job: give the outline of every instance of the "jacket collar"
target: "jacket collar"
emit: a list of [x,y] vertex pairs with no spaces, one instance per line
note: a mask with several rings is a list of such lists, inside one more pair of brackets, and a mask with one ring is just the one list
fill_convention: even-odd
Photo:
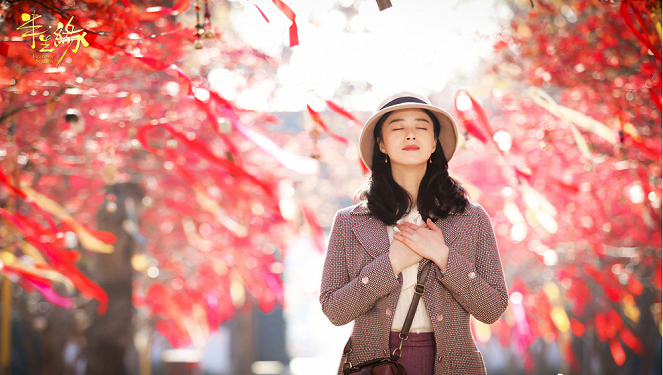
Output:
[[[367,206],[366,201],[362,201],[353,208],[349,213],[355,216],[352,225],[352,230],[359,241],[369,254],[374,258],[388,251],[390,246],[389,238],[386,224],[371,214]],[[465,216],[469,215],[468,208],[462,213],[449,215],[446,219],[437,220],[435,224],[441,229],[447,246],[451,248],[451,245],[458,235],[456,228],[453,224],[458,220],[458,216]],[[419,272],[423,267],[428,259],[424,259],[419,265]]]
[[[364,200],[359,203],[355,205],[355,206],[350,212],[350,214],[357,215],[370,215],[371,213],[367,206],[367,202],[368,201]],[[469,204],[464,211],[459,213],[451,213],[450,216],[460,215],[461,216],[465,216],[470,214],[469,211]]]

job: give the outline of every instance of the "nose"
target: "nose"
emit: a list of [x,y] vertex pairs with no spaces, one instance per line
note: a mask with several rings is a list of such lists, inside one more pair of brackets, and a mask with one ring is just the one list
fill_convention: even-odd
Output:
[[413,128],[411,127],[406,127],[406,139],[408,140],[412,140],[416,139],[415,132]]

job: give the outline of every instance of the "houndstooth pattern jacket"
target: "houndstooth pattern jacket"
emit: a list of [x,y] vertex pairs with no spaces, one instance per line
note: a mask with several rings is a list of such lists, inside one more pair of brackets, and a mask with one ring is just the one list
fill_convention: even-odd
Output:
[[[470,327],[470,314],[480,321],[489,324],[498,320],[508,306],[508,293],[494,233],[489,216],[480,204],[471,202],[464,212],[453,214],[435,223],[441,230],[449,250],[447,268],[444,275],[434,262],[425,284],[424,302],[432,321],[436,343],[434,375],[486,374],[483,359],[474,342]],[[390,244],[386,225],[370,213],[365,200],[357,204],[337,211],[332,225],[322,277],[320,300],[323,311],[333,324],[339,326],[355,321],[352,333],[353,349],[349,356],[350,363],[355,364],[378,357],[388,356],[390,331],[403,280],[402,273],[396,278],[388,256]],[[419,274],[425,263],[432,261],[424,258],[419,264]],[[342,375],[343,357],[337,373]]]

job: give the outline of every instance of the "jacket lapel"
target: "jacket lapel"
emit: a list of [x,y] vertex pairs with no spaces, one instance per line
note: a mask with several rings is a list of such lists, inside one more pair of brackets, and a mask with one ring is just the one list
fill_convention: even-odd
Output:
[[[359,241],[369,254],[374,258],[388,251],[390,246],[389,238],[386,225],[380,220],[373,216],[368,209],[365,201],[351,209],[351,214],[355,215],[356,219],[352,224],[352,230]],[[445,240],[445,243],[449,248],[458,235],[453,224],[458,218],[456,214],[451,214],[447,218],[438,220],[436,224],[441,230]],[[419,272],[423,267],[428,259],[423,259],[419,265]]]
[[[453,223],[456,219],[456,215],[450,215],[446,217],[448,218],[438,220],[435,223],[437,227],[441,229],[444,239],[446,246],[450,248],[452,243],[456,239],[457,235],[457,231],[453,227]],[[423,268],[426,263],[431,262],[431,260],[424,258],[419,262],[418,271],[417,275],[419,275]]]
[[371,215],[368,215],[364,221],[352,226],[353,231],[358,240],[370,255],[374,258],[388,251],[390,246],[387,227],[382,221]]

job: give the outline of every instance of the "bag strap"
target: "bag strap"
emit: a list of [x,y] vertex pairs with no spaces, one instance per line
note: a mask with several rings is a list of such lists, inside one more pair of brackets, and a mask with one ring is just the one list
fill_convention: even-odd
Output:
[[[392,354],[395,361],[398,361],[402,353],[402,344],[408,337],[410,328],[420,299],[423,295],[425,291],[425,281],[429,273],[432,261],[425,264],[419,277],[415,288],[415,292],[409,309],[401,331],[399,334],[401,340],[398,346]],[[352,365],[348,359],[349,355],[352,351],[352,339],[351,336],[345,346],[343,354],[345,358],[344,370],[352,367]]]
[[420,299],[423,295],[425,290],[425,281],[428,275],[432,261],[429,261],[423,268],[415,288],[414,295],[406,318],[402,329],[399,334],[400,340],[399,344],[392,354],[397,362],[402,353],[402,347],[403,343],[408,337],[410,328]]

